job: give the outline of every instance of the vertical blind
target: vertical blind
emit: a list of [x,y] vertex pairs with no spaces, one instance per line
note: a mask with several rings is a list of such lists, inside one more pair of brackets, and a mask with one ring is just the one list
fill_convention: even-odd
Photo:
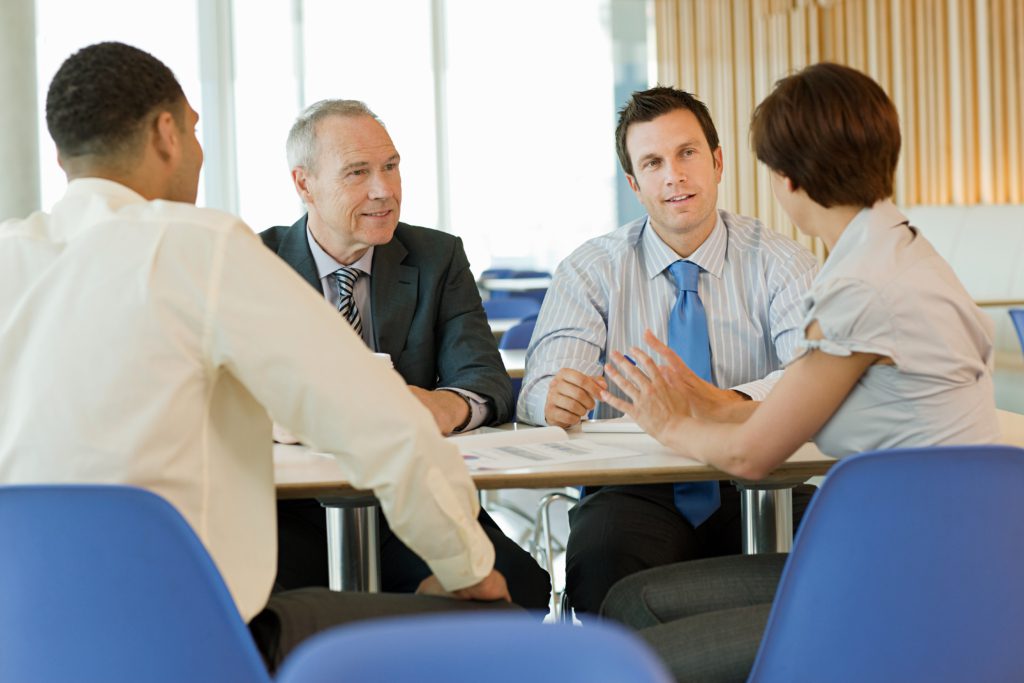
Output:
[[896,184],[896,200],[899,205],[936,204],[1024,203],[1024,4],[1018,0],[654,0],[658,80],[695,93],[710,106],[722,140],[726,171],[720,190],[720,206],[765,220],[771,226],[796,237],[821,254],[822,246],[800,236],[772,199],[767,170],[757,163],[750,149],[748,127],[753,108],[769,93],[776,80],[804,66],[826,59],[859,69],[875,78],[891,96],[900,114],[903,144]]

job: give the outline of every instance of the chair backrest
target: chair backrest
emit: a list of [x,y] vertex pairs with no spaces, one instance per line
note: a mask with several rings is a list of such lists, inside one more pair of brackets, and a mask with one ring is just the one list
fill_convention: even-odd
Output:
[[1010,309],[1009,314],[1012,320],[1023,351],[1024,351],[1024,309],[1017,308],[1019,309]]
[[563,683],[610,681],[627,681],[631,683],[668,683],[673,679],[639,637],[611,624],[596,622],[583,628],[566,625],[545,625],[524,614],[483,614],[451,613],[447,614],[378,620],[336,628],[314,637],[299,647],[285,662],[277,678],[278,683],[338,683],[343,680],[365,683],[419,683],[423,681],[510,683],[557,681]]
[[784,572],[749,682],[1009,681],[1021,678],[1019,635],[1024,631],[1024,470],[1024,450],[1005,446],[972,446],[897,450],[856,455],[835,466],[806,512]]
[[523,320],[509,329],[504,333],[499,341],[499,348],[508,350],[515,349],[524,349],[528,348],[536,323],[536,317],[531,317]]
[[540,309],[540,303],[532,298],[511,296],[502,298],[490,299],[482,303],[486,314],[489,319],[520,319],[537,314]]
[[175,682],[270,681],[255,644],[214,564],[191,528],[169,503],[149,491],[123,486],[0,486],[0,681],[120,681]]

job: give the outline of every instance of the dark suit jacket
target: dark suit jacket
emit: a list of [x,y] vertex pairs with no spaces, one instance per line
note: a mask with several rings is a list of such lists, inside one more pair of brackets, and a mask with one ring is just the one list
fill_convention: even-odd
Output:
[[[513,412],[511,385],[483,310],[481,300],[460,239],[444,232],[409,225],[399,222],[393,239],[387,244],[375,247],[370,282],[371,313],[377,351],[390,354],[395,368],[409,384],[431,390],[441,386],[461,388],[478,394],[488,400],[491,408],[491,423],[510,422]],[[323,291],[306,235],[306,215],[291,226],[275,226],[259,234],[265,245],[276,253],[323,295]]]

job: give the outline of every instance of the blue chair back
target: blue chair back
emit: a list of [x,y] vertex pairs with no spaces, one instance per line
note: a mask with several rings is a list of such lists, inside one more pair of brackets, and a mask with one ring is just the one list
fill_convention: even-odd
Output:
[[1009,314],[1011,317],[1023,351],[1024,351],[1024,309],[1010,309]]
[[532,298],[511,296],[502,298],[490,299],[482,303],[488,319],[520,319],[530,316],[534,316],[540,311],[540,303]]
[[118,681],[177,682],[270,681],[255,644],[213,562],[189,525],[169,503],[153,493],[126,486],[0,486],[0,681]]
[[815,681],[845,682],[968,681],[1007,681],[1021,678],[1019,635],[1024,631],[1024,464],[1024,450],[1005,446],[968,446],[883,451],[850,457],[834,467],[806,512],[784,572],[749,681],[757,683]]
[[670,683],[673,679],[640,638],[612,624],[597,622],[582,628],[565,625],[545,625],[524,614],[453,614],[386,619],[339,627],[316,636],[299,647],[285,662],[276,680],[280,683],[339,683],[347,680],[362,683],[420,683],[424,681],[443,681],[447,683],[522,683],[526,682],[593,683],[600,681],[620,681],[632,683]]
[[523,319],[520,323],[512,327],[504,333],[499,341],[499,348],[508,350],[511,349],[524,349],[528,348],[534,329],[536,322],[536,316],[534,315]]
[[[498,344],[499,348],[505,350],[524,349],[528,348],[534,329],[536,322],[536,315],[524,319],[505,332],[500,339]],[[513,390],[513,406],[517,406],[518,398],[522,384],[522,378],[511,378],[511,382]]]

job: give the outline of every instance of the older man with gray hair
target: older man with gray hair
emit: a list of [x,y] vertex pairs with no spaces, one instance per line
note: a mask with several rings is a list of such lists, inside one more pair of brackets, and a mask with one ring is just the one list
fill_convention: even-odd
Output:
[[[453,235],[399,222],[402,194],[399,153],[382,123],[364,103],[352,100],[321,100],[300,114],[288,137],[287,150],[293,183],[308,213],[291,226],[274,226],[260,234],[264,242],[334,306],[373,351],[387,355],[414,395],[429,409],[443,435],[512,419],[512,388],[488,325],[461,240]],[[292,501],[279,503],[280,552],[278,581],[284,588],[327,583],[324,511],[313,501]],[[496,547],[496,567],[506,576],[513,601],[525,607],[541,609],[548,605],[550,578],[523,549],[506,537],[484,510],[478,519]],[[382,517],[382,584],[385,591],[413,591],[430,573],[426,565],[390,533]],[[358,392],[360,387],[342,386],[337,390]]]

